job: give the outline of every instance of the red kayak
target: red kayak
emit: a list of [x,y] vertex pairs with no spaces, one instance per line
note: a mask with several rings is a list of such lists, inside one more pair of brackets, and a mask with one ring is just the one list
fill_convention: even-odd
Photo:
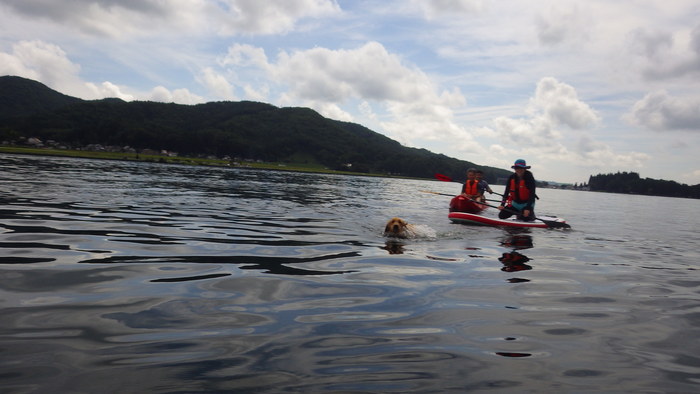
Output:
[[451,200],[449,208],[449,212],[461,212],[468,213],[477,214],[481,212],[488,207],[486,205],[467,198],[461,195],[455,197]]

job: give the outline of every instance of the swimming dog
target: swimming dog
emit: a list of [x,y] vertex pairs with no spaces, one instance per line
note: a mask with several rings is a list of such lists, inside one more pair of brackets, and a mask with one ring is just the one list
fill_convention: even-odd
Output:
[[385,227],[384,235],[399,238],[407,238],[416,236],[416,231],[413,225],[398,217],[390,218]]

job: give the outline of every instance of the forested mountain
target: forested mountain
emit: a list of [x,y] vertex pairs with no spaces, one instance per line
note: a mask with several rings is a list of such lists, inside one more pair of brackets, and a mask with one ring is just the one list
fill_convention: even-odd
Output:
[[675,197],[700,198],[700,185],[690,186],[673,181],[661,180],[646,178],[642,179],[637,172],[619,172],[614,174],[599,174],[594,176],[590,176],[588,186],[591,191],[599,191],[648,195]]
[[39,82],[19,77],[11,76],[4,76],[0,78],[0,119],[10,116],[15,116],[28,115],[51,110],[82,101],[81,99],[65,95],[50,89]]
[[430,178],[436,173],[445,174],[457,180],[463,180],[467,167],[480,167],[490,183],[508,176],[510,172],[502,169],[481,166],[422,149],[410,148],[358,124],[331,120],[308,108],[279,108],[269,104],[254,102],[212,102],[196,105],[186,105],[149,102],[127,102],[117,99],[87,101],[61,94],[35,81],[22,78],[5,76],[0,78],[0,141],[11,141],[23,137],[57,141],[74,146],[93,144],[128,146],[138,149],[151,149],[175,151],[182,155],[208,155],[238,157],[272,162],[317,163],[333,169],[346,168],[349,163],[352,171]]

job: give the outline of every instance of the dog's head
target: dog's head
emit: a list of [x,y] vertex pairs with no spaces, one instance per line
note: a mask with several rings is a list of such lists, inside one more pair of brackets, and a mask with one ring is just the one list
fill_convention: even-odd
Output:
[[389,220],[386,225],[385,230],[385,234],[396,236],[400,236],[404,235],[404,232],[408,223],[404,220],[398,217],[394,217]]

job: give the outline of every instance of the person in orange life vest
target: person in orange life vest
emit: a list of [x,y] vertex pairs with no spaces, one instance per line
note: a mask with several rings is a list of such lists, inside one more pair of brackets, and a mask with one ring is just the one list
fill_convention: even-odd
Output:
[[475,179],[477,180],[478,184],[477,189],[478,187],[479,201],[484,202],[486,200],[484,196],[484,192],[489,192],[491,195],[493,192],[486,181],[482,179],[483,177],[483,171],[481,170],[476,170],[475,173]]
[[478,182],[476,179],[476,169],[470,167],[467,171],[467,179],[462,188],[461,195],[466,198],[473,200],[479,198]]
[[536,186],[534,177],[532,173],[528,171],[531,167],[526,165],[526,161],[522,159],[517,159],[512,167],[515,173],[511,175],[506,183],[506,187],[503,195],[503,199],[499,207],[499,218],[505,219],[517,213],[519,219],[527,221],[531,221],[535,219],[535,215],[534,211]]

